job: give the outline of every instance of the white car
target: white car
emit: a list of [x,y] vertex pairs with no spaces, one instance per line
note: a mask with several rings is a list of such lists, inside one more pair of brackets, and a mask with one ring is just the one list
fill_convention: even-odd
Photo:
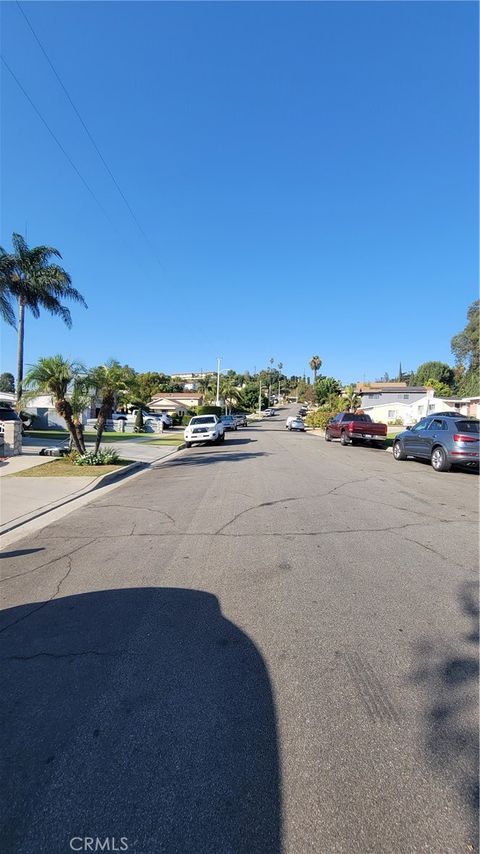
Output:
[[291,416],[287,418],[286,427],[289,431],[295,430],[296,431],[305,431],[305,426],[303,420],[298,416]]
[[205,442],[210,444],[223,442],[225,438],[225,428],[223,424],[215,414],[210,415],[193,416],[184,431],[184,437],[186,445],[189,448],[192,444]]

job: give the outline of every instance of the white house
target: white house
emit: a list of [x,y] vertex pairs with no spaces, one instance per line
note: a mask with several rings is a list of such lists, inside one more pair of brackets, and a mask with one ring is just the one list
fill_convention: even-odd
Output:
[[406,426],[410,426],[416,423],[425,416],[433,413],[450,411],[457,412],[461,415],[468,415],[479,417],[480,411],[480,397],[456,398],[449,398],[435,397],[434,389],[427,389],[426,394],[411,401],[398,399],[387,402],[379,400],[370,402],[366,398],[362,403],[362,410],[374,420],[386,423],[402,423]]

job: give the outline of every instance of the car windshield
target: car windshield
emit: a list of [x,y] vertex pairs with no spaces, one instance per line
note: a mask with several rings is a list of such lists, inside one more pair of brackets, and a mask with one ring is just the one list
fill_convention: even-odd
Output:
[[229,415],[225,415],[221,417],[222,422],[223,421],[231,421],[233,420],[233,416]]
[[479,428],[480,422],[473,420],[465,420],[463,421],[456,421],[455,425],[458,430],[463,433],[479,433]]
[[210,416],[206,415],[208,416],[200,416],[192,418],[190,422],[191,425],[206,424],[215,423],[215,417],[211,415]]

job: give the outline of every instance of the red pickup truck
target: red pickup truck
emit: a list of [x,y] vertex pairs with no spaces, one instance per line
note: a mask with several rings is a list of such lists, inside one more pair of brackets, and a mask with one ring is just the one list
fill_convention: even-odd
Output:
[[339,438],[342,445],[354,443],[358,440],[367,442],[378,441],[383,441],[387,435],[387,425],[382,423],[377,423],[373,422],[369,415],[365,414],[344,412],[337,415],[328,422],[325,432],[325,437],[326,441],[330,441],[335,438]]

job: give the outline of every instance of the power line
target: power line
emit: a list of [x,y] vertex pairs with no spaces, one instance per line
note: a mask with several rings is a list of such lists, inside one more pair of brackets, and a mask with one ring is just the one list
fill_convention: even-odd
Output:
[[124,238],[106,210],[62,144],[18,78],[5,59],[1,54],[2,61],[8,71],[48,131],[85,187],[96,203],[116,233],[123,242]]
[[116,179],[113,173],[101,152],[93,136],[80,113],[42,43],[39,38],[30,20],[18,0],[16,0],[16,4],[34,37],[50,67],[63,91],[95,150],[116,188],[129,212],[137,227],[153,254],[158,264],[164,269],[163,265],[158,256],[155,248],[142,226]]

